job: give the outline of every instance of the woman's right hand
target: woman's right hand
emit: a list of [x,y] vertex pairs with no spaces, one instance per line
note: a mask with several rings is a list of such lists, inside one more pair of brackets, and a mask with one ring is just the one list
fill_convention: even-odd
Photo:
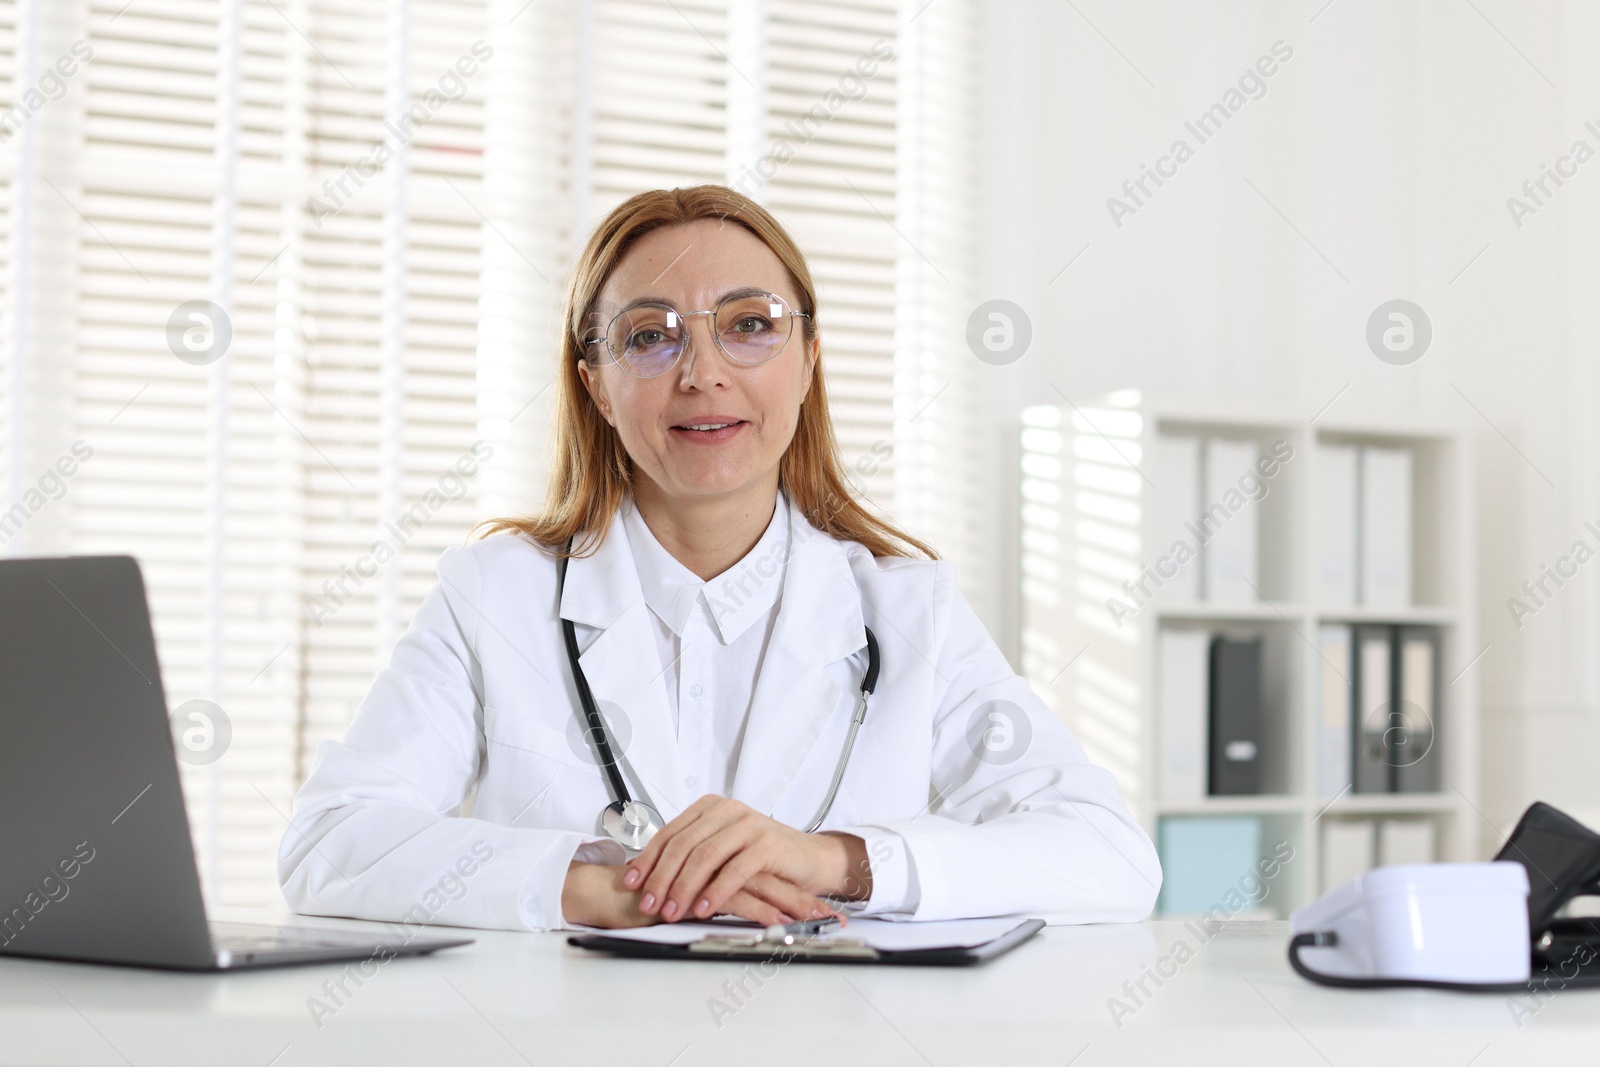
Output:
[[[654,924],[662,921],[659,915],[647,915],[639,911],[640,892],[622,885],[629,868],[624,865],[606,865],[574,861],[569,867],[562,894],[562,911],[566,922],[602,928],[623,928]],[[721,912],[766,925],[789,922],[816,913],[832,913],[833,909],[825,902],[772,874],[764,873],[755,877],[723,905]],[[798,909],[804,915],[796,916],[784,910],[784,906]]]

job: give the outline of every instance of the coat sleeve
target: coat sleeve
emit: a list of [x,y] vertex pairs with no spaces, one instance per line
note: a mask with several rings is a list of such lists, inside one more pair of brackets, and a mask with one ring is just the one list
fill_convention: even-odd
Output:
[[1110,772],[1090,762],[1079,742],[1012,668],[955,585],[953,567],[939,561],[934,582],[934,621],[938,698],[934,716],[930,809],[912,818],[882,823],[880,828],[893,833],[876,843],[878,852],[903,846],[918,891],[899,916],[924,920],[1016,914],[1034,915],[1056,924],[1139,921],[1151,914],[1163,876],[1149,836],[1130,814]]
[[481,668],[475,653],[482,589],[476,554],[469,547],[448,550],[438,562],[439,584],[431,591],[361,704],[344,738],[319,745],[313,770],[299,792],[278,855],[278,877],[286,900],[296,912],[406,923],[535,930],[564,926],[559,895],[573,858],[622,863],[621,847],[598,837],[555,829],[517,828],[457,814],[478,779],[485,753]]

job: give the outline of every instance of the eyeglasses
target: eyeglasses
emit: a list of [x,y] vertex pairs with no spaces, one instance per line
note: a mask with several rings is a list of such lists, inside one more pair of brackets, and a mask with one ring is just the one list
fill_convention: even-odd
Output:
[[795,318],[810,318],[810,314],[794,310],[780,295],[757,289],[745,289],[729,294],[712,310],[681,312],[666,303],[644,302],[627,307],[612,318],[603,336],[585,340],[585,346],[603,342],[613,361],[634,377],[649,378],[660,376],[675,366],[688,345],[687,318],[697,315],[713,315],[712,336],[718,348],[736,363],[748,366],[763,364],[782,352],[792,337]]

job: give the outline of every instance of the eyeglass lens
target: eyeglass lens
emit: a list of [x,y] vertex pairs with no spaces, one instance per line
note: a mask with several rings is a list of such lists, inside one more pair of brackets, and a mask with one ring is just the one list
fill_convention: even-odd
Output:
[[[640,377],[653,377],[670,370],[682,352],[687,338],[686,319],[667,304],[646,304],[629,308],[614,317],[605,338],[612,357],[629,372]],[[752,366],[774,358],[786,345],[793,330],[793,317],[787,302],[774,294],[759,293],[731,297],[720,304],[714,314],[713,335],[718,345],[733,361]]]

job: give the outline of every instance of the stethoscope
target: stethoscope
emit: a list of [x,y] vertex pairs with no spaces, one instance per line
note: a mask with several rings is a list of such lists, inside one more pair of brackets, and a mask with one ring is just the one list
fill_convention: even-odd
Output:
[[[580,663],[574,624],[571,620],[562,619],[567,654],[586,721],[588,735],[595,748],[598,761],[608,781],[613,801],[601,812],[601,825],[606,834],[630,851],[640,851],[665,824],[653,806],[632,798],[611,747],[605,726]],[[868,653],[868,663],[840,758],[823,803],[804,832],[813,833],[822,823],[834,801],[848,763],[858,731],[865,718],[868,697],[875,689],[880,665],[878,645],[870,627],[864,627]],[[558,567],[558,605],[573,541],[570,537]]]

